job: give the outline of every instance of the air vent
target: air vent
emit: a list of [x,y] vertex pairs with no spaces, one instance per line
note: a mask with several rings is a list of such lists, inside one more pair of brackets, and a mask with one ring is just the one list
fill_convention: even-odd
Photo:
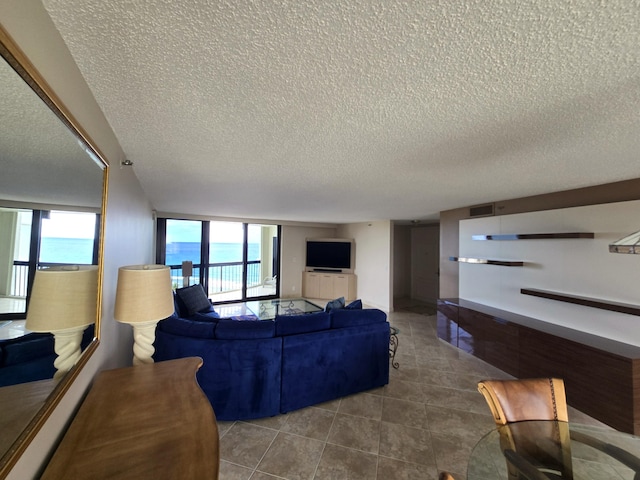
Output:
[[494,214],[494,204],[486,204],[488,205],[483,205],[472,207],[470,207],[469,214],[470,217],[489,216]]

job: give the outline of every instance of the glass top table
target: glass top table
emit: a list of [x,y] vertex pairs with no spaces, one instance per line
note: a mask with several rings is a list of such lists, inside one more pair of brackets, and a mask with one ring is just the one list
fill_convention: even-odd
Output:
[[555,462],[563,466],[564,472],[562,476],[550,477],[576,480],[603,479],[629,479],[640,478],[640,437],[610,429],[572,423],[547,421],[528,421],[515,423],[499,427],[491,431],[478,441],[470,456],[467,471],[467,480],[508,480],[508,470],[517,471],[514,463],[507,460],[507,456],[520,465],[522,460],[529,464]]
[[323,308],[303,298],[276,299],[249,301],[242,303],[224,305],[216,306],[216,311],[223,317],[249,317],[254,316],[261,320],[273,320],[276,316],[291,315],[298,315],[312,313],[322,311]]

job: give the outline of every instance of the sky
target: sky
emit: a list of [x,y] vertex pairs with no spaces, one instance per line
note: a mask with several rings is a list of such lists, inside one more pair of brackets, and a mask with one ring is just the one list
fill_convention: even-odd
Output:
[[94,239],[95,227],[96,215],[92,213],[50,211],[50,219],[43,219],[41,237],[74,238],[79,238]]
[[[201,234],[201,221],[175,220],[167,219],[167,243],[182,242],[199,242]],[[243,243],[242,223],[236,222],[210,222],[211,241],[214,243]],[[249,243],[260,243],[260,228],[249,228]]]

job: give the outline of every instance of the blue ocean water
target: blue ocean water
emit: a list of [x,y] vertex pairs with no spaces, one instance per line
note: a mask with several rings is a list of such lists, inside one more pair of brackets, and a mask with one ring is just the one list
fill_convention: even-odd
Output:
[[40,262],[47,263],[89,264],[92,264],[93,252],[93,239],[83,238],[69,238],[47,237],[42,237],[40,249]]
[[[200,242],[174,242],[166,244],[166,251],[165,264],[170,265],[181,265],[183,261],[191,261],[195,264],[200,263]],[[214,243],[210,245],[210,263],[242,262],[242,243]],[[260,245],[257,243],[248,243],[248,260],[260,260]]]

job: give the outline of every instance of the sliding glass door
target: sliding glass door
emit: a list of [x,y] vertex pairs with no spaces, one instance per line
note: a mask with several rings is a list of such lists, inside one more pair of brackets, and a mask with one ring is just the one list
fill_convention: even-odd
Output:
[[201,283],[214,303],[241,301],[258,298],[276,298],[278,294],[279,246],[280,227],[276,225],[250,224],[238,222],[198,221],[171,219],[158,219],[158,236],[157,261],[171,266],[174,286],[179,287],[186,285],[182,272],[182,262],[188,260],[193,262],[193,279],[190,284]]
[[214,302],[237,300],[243,300],[246,275],[245,248],[245,224],[234,222],[209,222],[209,272],[208,276],[209,284],[209,293]]

